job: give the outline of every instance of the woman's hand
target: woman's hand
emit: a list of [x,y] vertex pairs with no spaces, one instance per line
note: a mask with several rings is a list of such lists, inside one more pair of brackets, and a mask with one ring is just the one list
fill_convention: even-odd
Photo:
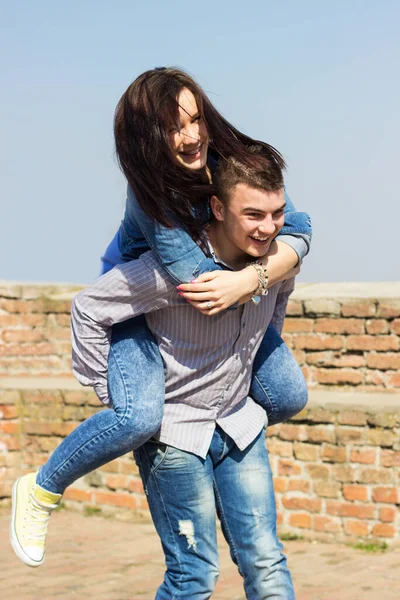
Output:
[[211,316],[219,313],[237,302],[241,303],[247,301],[258,287],[258,278],[256,270],[252,267],[247,267],[239,271],[231,271],[225,270],[208,272],[201,275],[191,283],[179,285],[177,289],[179,294],[202,313]]

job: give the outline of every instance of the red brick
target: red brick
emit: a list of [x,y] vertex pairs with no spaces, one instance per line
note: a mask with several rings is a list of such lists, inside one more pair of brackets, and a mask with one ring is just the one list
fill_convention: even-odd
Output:
[[374,336],[370,335],[349,335],[346,340],[346,348],[349,350],[359,350],[363,351],[374,350],[382,351],[397,350],[399,346],[399,340],[397,336],[389,335]]
[[357,520],[348,519],[344,521],[344,531],[346,535],[351,535],[355,536],[364,537],[368,535],[370,531],[370,524]]
[[43,331],[40,329],[17,329],[9,330],[10,329],[2,331],[2,339],[7,343],[33,342],[43,341],[44,337]]
[[352,449],[350,453],[350,462],[353,462],[363,464],[375,464],[377,457],[377,453],[376,449],[371,449],[359,448],[357,449]]
[[311,408],[308,413],[308,420],[317,423],[335,423],[335,415],[330,411],[323,408],[317,407],[319,408]]
[[320,366],[331,366],[334,359],[332,351],[323,351],[319,352],[308,352],[306,355],[306,360],[307,364],[315,365]]
[[303,332],[308,333],[313,331],[314,321],[311,319],[302,318],[286,317],[284,324],[284,329],[285,333],[292,333]]
[[0,498],[11,498],[12,482],[3,482],[5,483],[0,483]]
[[362,483],[374,483],[389,484],[394,483],[395,479],[394,474],[391,470],[383,468],[373,468],[372,467],[361,469],[358,475],[358,480]]
[[19,413],[19,408],[14,405],[0,405],[0,419],[14,419],[18,417]]
[[54,316],[56,324],[61,327],[70,327],[70,315],[68,314],[56,314]]
[[287,458],[293,456],[293,449],[292,444],[286,441],[283,441],[276,438],[267,438],[267,443],[268,449],[270,454],[279,456]]
[[385,376],[383,372],[382,371],[374,370],[366,370],[365,373],[365,384],[370,385],[379,386],[383,386],[385,382]]
[[10,356],[8,357],[17,356],[19,357],[24,356],[38,356],[45,355],[43,356],[54,354],[54,347],[52,344],[44,342],[34,344],[30,343],[26,343],[14,344],[16,343],[0,345],[0,356]]
[[280,429],[279,436],[282,440],[286,440],[291,441],[296,440],[303,441],[307,439],[307,432],[305,426],[301,425],[297,425],[289,423],[283,423]]
[[381,465],[385,467],[400,467],[400,452],[397,452],[389,450],[383,450],[382,448],[381,455]]
[[307,498],[303,497],[283,497],[282,502],[283,506],[288,510],[304,510],[308,512],[321,512],[322,502],[320,499]]
[[374,502],[378,502],[394,504],[399,503],[399,496],[397,488],[391,487],[375,487],[372,494]]
[[10,313],[43,313],[43,304],[41,300],[12,300],[0,299],[0,308]]
[[290,514],[289,517],[289,525],[294,527],[310,529],[312,528],[312,517],[310,514],[306,513],[299,513],[295,514]]
[[344,339],[342,336],[338,336],[303,334],[305,335],[295,335],[293,338],[294,347],[297,349],[320,350],[338,350],[344,347]]
[[292,478],[287,481],[287,490],[290,491],[298,491],[306,493],[309,492],[310,488],[310,482],[306,480]]
[[358,385],[358,384],[362,383],[364,378],[362,373],[358,371],[349,369],[335,369],[337,368],[329,369],[321,369],[316,369],[315,377],[317,382],[323,384],[339,385],[344,384]]
[[316,481],[314,484],[314,490],[318,497],[322,497],[333,498],[337,498],[339,494],[342,485],[338,482],[330,481]]
[[380,523],[375,525],[372,530],[372,534],[377,537],[391,538],[395,537],[396,533],[396,529],[394,526],[387,524]]
[[366,329],[367,333],[373,335],[380,334],[384,334],[388,333],[389,329],[389,325],[386,319],[371,319],[366,321]]
[[129,479],[127,476],[123,475],[108,475],[106,479],[106,486],[114,490],[122,488],[123,489],[128,489],[129,487]]
[[120,464],[122,472],[124,472],[122,466],[123,468],[123,466],[120,461],[122,459],[116,459],[112,461],[101,467],[100,466],[100,470],[109,473],[109,472],[114,473],[119,473],[120,471]]
[[336,533],[340,531],[341,527],[340,521],[337,519],[323,515],[314,515],[314,530],[321,532],[332,533]]
[[349,441],[353,444],[363,444],[365,441],[365,428],[358,427],[342,426],[338,426],[336,429],[336,433],[338,441],[339,442],[347,444]]
[[377,313],[377,317],[390,318],[400,317],[400,299],[389,299],[387,300],[380,300]]
[[129,491],[133,493],[143,495],[145,494],[143,485],[141,480],[139,479],[135,479],[130,481],[129,486]]
[[367,365],[369,368],[385,370],[394,369],[400,369],[400,353],[369,353],[367,356]]
[[276,493],[277,492],[282,493],[286,491],[287,487],[287,482],[288,484],[287,478],[279,477],[274,477],[273,481],[274,485],[274,489]]
[[294,461],[279,459],[278,462],[278,476],[284,476],[301,475],[302,470],[299,464]]
[[391,332],[395,334],[400,335],[400,319],[394,319],[391,324],[390,327]]
[[359,368],[365,366],[366,362],[365,357],[360,355],[347,353],[339,356],[334,356],[330,366],[336,367],[347,368]]
[[379,520],[385,522],[393,522],[396,520],[397,512],[398,512],[396,508],[390,507],[383,507],[379,509]]
[[326,503],[326,512],[329,514],[335,515],[343,517],[350,517],[362,519],[374,519],[376,512],[376,506],[372,504],[367,505],[365,504],[360,505],[352,503],[348,503],[328,500]]
[[319,456],[319,446],[305,443],[295,442],[293,448],[295,457],[299,460],[306,461],[314,461],[318,460]]
[[347,459],[347,453],[345,447],[329,445],[324,444],[321,451],[321,460],[325,462],[340,463],[344,463]]
[[64,391],[63,394],[64,399],[66,404],[82,405],[86,404],[87,399],[88,395],[87,392],[79,391]]
[[357,485],[343,485],[343,496],[345,500],[352,501],[359,501],[364,502],[368,501],[369,491],[367,486]]
[[391,386],[396,387],[400,387],[400,373],[396,373],[388,377],[388,385]]
[[352,482],[356,481],[357,476],[357,472],[354,467],[347,464],[337,464],[332,466],[332,479],[343,482]]
[[338,420],[340,424],[345,425],[365,425],[367,422],[367,417],[365,412],[354,409],[343,409],[345,410],[340,410]]
[[360,334],[364,333],[364,321],[360,319],[350,318],[346,319],[342,318],[320,318],[315,320],[314,332],[317,333],[351,334]]
[[318,464],[306,464],[306,469],[310,476],[314,480],[327,480],[330,476],[330,471],[331,467],[326,465]]
[[284,333],[283,331],[282,336],[282,337],[284,341],[289,348],[293,348],[293,338],[292,334]]
[[312,442],[323,443],[321,442],[336,443],[336,436],[334,427],[330,425],[326,426],[317,426],[307,426],[307,436],[309,441]]
[[87,501],[92,502],[93,492],[90,490],[84,490],[77,488],[72,487],[68,487],[64,493],[63,498],[67,500],[82,501]]
[[397,441],[398,437],[396,433],[393,431],[381,428],[372,428],[367,430],[367,439],[370,444],[378,446],[389,447],[393,445]]
[[103,504],[116,506],[124,508],[134,509],[138,507],[138,501],[136,497],[131,495],[122,493],[105,492],[95,491],[95,500],[96,504]]
[[19,428],[19,424],[15,422],[9,421],[3,421],[5,422],[0,422],[0,432],[7,434],[13,435],[18,433]]
[[341,312],[344,317],[371,317],[375,316],[376,310],[375,303],[371,300],[349,300],[342,303]]
[[301,365],[305,363],[306,357],[306,353],[302,350],[292,350],[292,354],[298,364]]

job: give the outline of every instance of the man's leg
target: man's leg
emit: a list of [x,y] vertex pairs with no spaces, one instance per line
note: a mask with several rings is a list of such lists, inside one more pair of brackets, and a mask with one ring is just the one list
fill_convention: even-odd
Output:
[[189,600],[208,600],[212,595],[219,572],[219,561],[216,536],[216,511],[213,484],[213,468],[209,456],[204,460],[193,454],[182,451],[172,447],[150,441],[134,452],[138,464],[155,526],[160,537],[165,555],[167,570],[162,584],[156,593],[156,600]]
[[244,579],[244,586],[248,600],[294,600],[295,596],[291,578],[282,549],[276,534],[276,510],[271,471],[265,441],[264,429],[252,444],[241,452],[228,436],[220,431],[220,435],[225,437],[226,450],[223,456],[211,454],[214,465],[214,482],[217,507],[224,533],[230,547],[232,557]]

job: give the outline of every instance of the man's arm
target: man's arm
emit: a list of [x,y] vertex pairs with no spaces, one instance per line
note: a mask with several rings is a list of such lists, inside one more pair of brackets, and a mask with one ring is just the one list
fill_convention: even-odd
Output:
[[129,319],[141,314],[154,311],[167,306],[169,297],[174,290],[173,286],[164,279],[154,257],[149,253],[139,259],[116,267],[78,294],[73,300],[71,312],[72,354],[72,367],[74,375],[82,385],[93,386],[97,395],[102,403],[109,404],[107,384],[108,360],[112,325]]

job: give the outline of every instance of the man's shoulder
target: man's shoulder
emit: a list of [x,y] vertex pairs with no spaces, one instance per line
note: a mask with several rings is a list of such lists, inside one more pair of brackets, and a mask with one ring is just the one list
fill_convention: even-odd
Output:
[[142,270],[146,270],[148,276],[153,278],[168,291],[175,290],[175,286],[174,285],[169,278],[159,259],[155,253],[151,250],[142,254],[137,261],[130,261],[139,263]]

